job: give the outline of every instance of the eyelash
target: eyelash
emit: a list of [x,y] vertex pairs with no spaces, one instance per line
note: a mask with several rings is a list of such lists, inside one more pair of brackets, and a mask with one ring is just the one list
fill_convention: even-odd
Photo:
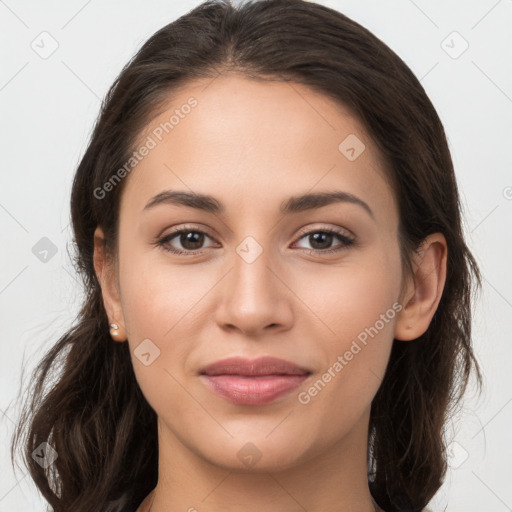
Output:
[[[305,249],[309,254],[322,254],[339,252],[346,249],[355,243],[355,239],[350,238],[341,232],[332,228],[326,227],[313,230],[304,233],[299,236],[298,241],[310,235],[320,233],[324,233],[335,235],[342,244],[342,245],[334,248],[322,250],[323,249],[313,249],[309,250]],[[155,244],[164,250],[171,253],[178,255],[192,256],[200,254],[204,252],[203,250],[183,250],[171,248],[167,245],[171,240],[184,233],[196,233],[203,234],[212,239],[205,231],[191,227],[183,227],[157,240]]]

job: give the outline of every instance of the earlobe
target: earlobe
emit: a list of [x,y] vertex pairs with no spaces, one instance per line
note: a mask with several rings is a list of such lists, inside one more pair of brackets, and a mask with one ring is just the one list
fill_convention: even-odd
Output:
[[414,274],[408,283],[404,295],[403,307],[397,317],[394,336],[398,340],[407,341],[415,339],[426,332],[437,308],[442,295],[446,279],[447,255],[447,246],[445,238],[441,233],[435,233],[428,236],[423,242],[419,251],[415,255],[413,263],[413,270]]
[[98,226],[94,233],[94,252],[93,259],[95,271],[99,282],[100,282],[104,306],[109,320],[110,328],[110,333],[114,341],[126,341],[126,332],[124,326],[124,319],[122,311],[118,288],[115,278],[116,273],[105,252],[104,234],[102,228]]

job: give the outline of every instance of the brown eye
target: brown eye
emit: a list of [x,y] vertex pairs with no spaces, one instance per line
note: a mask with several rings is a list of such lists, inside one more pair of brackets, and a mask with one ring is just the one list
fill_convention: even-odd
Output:
[[[327,228],[318,230],[311,231],[301,236],[300,240],[306,240],[311,246],[310,252],[315,253],[330,253],[340,251],[345,249],[354,243],[355,243],[355,240],[336,230],[331,228]],[[332,244],[337,239],[340,243],[336,246],[332,248]]]
[[[205,232],[195,229],[182,228],[167,235],[159,240],[157,244],[165,250],[177,254],[193,255],[202,250],[206,238],[210,238]],[[171,241],[175,244],[179,244],[182,247],[174,247],[170,245]]]
[[204,234],[199,232],[184,232],[179,235],[179,240],[183,247],[188,250],[196,250],[200,248],[204,242]]

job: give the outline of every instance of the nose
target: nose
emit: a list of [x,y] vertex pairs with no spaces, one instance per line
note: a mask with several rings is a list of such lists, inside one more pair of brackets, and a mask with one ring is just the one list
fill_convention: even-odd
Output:
[[287,285],[285,273],[280,265],[271,256],[270,251],[264,251],[253,261],[243,257],[236,253],[232,260],[233,266],[223,280],[222,286],[219,290],[219,302],[214,315],[217,324],[224,330],[238,330],[248,337],[262,337],[267,335],[271,332],[276,333],[289,329],[293,323],[292,292]]

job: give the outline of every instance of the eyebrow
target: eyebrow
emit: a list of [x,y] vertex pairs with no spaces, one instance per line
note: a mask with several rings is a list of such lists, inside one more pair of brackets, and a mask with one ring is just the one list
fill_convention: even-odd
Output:
[[[361,207],[369,214],[372,219],[375,219],[374,214],[368,204],[356,196],[350,193],[342,191],[336,191],[332,192],[328,192],[308,193],[303,195],[293,196],[281,204],[280,211],[283,214],[291,214],[319,208],[336,203],[348,203],[357,205]],[[142,211],[146,211],[162,204],[166,204],[182,206],[197,209],[216,214],[221,214],[225,212],[225,208],[223,204],[212,196],[203,194],[180,191],[165,190],[150,199]]]

